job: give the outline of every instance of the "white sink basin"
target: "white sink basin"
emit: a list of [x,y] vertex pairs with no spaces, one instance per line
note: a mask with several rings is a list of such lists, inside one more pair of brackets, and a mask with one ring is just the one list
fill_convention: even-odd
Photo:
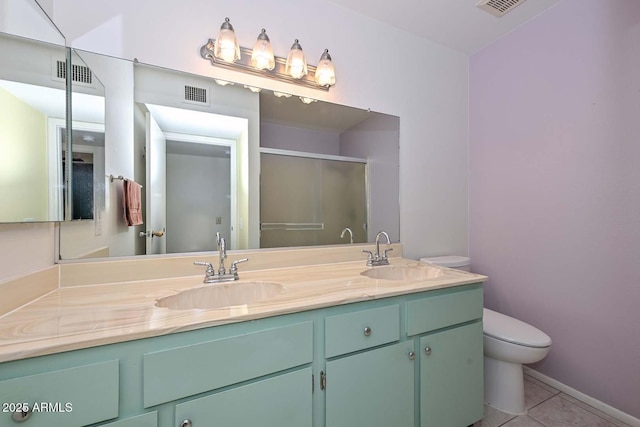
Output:
[[156,306],[179,310],[196,309],[212,309],[229,307],[249,304],[275,296],[281,292],[283,288],[281,284],[269,282],[227,282],[208,285],[183,291],[175,295],[162,298],[157,301]]
[[426,265],[406,266],[405,265],[397,266],[390,265],[388,266],[383,266],[373,267],[362,272],[361,275],[375,279],[379,279],[397,281],[405,281],[426,280],[440,277],[444,274],[443,270],[435,267]]

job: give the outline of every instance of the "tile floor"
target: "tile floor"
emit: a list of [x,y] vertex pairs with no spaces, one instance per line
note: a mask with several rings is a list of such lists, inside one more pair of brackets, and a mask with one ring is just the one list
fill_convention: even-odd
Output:
[[528,410],[526,415],[516,416],[504,413],[485,405],[485,416],[482,420],[474,424],[474,427],[567,427],[571,426],[582,427],[629,427],[628,425],[592,407],[529,376],[525,375],[525,403]]

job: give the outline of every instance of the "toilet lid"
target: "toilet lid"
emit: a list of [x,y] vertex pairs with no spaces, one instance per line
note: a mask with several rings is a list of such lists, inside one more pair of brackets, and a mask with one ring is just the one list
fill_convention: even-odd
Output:
[[524,346],[540,348],[549,347],[551,344],[551,338],[543,332],[531,325],[511,317],[485,308],[483,316],[483,326],[484,334],[496,339]]

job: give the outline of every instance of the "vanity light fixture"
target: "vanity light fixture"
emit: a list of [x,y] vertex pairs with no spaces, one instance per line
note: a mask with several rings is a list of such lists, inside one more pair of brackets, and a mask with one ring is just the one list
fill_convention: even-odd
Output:
[[322,54],[315,72],[315,80],[318,85],[323,86],[330,86],[335,84],[335,70],[333,64],[332,59],[328,52],[328,49],[324,49],[326,50]]
[[286,59],[274,55],[269,38],[264,29],[260,32],[253,50],[241,47],[237,43],[234,30],[228,18],[224,20],[217,39],[209,39],[207,43],[200,48],[201,57],[210,61],[212,65],[293,84],[310,88],[328,91],[335,83],[335,71],[331,58],[326,49],[322,55],[318,67],[307,64],[299,42],[296,38]]
[[281,92],[273,91],[274,96],[278,97],[278,98],[282,97],[289,98],[293,95],[290,94]]
[[289,75],[295,79],[300,79],[308,74],[308,69],[304,53],[298,39],[296,39],[291,47],[289,54],[287,58],[285,72]]
[[237,61],[241,58],[240,50],[233,27],[230,22],[229,18],[225,18],[225,20],[221,26],[216,40],[215,41],[213,53],[216,58],[229,63],[233,63]]
[[300,100],[305,104],[310,104],[318,101],[319,100],[307,97],[299,97]]
[[275,59],[268,35],[266,34],[266,30],[263,28],[258,36],[257,40],[252,52],[251,61],[251,65],[260,70],[273,70],[275,67]]

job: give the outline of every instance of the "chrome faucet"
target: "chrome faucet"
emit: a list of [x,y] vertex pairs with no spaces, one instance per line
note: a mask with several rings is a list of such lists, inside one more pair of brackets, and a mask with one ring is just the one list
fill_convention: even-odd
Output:
[[352,230],[348,227],[347,227],[343,229],[341,233],[340,238],[344,238],[346,232],[348,232],[350,236],[350,244],[353,244],[354,242],[353,238],[353,234]]
[[390,239],[387,233],[383,231],[377,233],[375,241],[376,245],[376,250],[375,254],[370,251],[366,250],[362,250],[362,252],[368,253],[367,266],[375,266],[388,265],[389,263],[387,253],[393,250],[393,248],[389,248],[384,250],[382,255],[380,255],[380,237],[383,236],[386,238],[386,242],[388,245],[391,244]]
[[218,275],[224,275],[226,272],[224,261],[227,257],[226,250],[226,244],[225,239],[220,236],[220,232],[216,232],[216,238],[217,246],[219,254],[219,262]]
[[204,283],[213,283],[240,280],[239,279],[237,264],[248,261],[248,258],[240,259],[232,262],[231,266],[227,274],[224,261],[227,257],[226,250],[226,243],[224,238],[220,237],[220,233],[216,232],[216,239],[219,255],[219,266],[217,274],[212,264],[208,262],[194,262],[194,265],[202,265],[207,267],[205,272]]

